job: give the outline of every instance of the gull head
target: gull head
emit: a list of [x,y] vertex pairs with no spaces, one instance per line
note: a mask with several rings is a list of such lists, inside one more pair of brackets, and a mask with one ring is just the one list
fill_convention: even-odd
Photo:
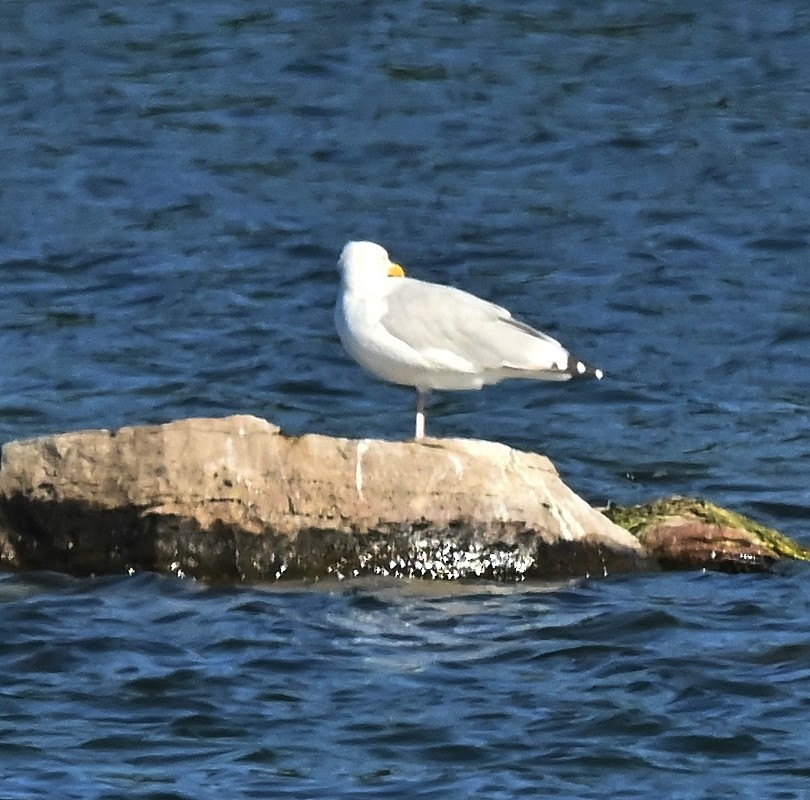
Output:
[[364,287],[372,287],[380,285],[392,277],[401,277],[405,274],[401,266],[391,261],[387,251],[381,246],[375,243],[367,241],[352,241],[345,244],[338,261],[338,268],[341,273],[344,286],[348,289]]

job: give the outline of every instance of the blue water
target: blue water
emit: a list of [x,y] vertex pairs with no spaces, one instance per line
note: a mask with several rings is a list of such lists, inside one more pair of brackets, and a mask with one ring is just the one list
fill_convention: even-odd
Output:
[[[433,398],[427,422],[431,435],[481,437],[550,455],[570,485],[593,502],[635,502],[674,493],[699,495],[755,516],[808,543],[810,443],[810,89],[810,13],[800,0],[717,2],[330,2],[6,0],[0,14],[0,442],[57,431],[239,413],[265,416],[289,432],[403,438],[413,431],[412,394],[365,376],[341,351],[332,324],[337,254],[350,237],[380,240],[411,275],[459,285],[507,306],[607,372],[603,382],[564,386],[515,383]],[[582,797],[807,797],[807,572],[797,567],[777,576],[667,575],[558,586],[428,588],[405,583],[217,589],[147,576],[90,581],[27,575],[0,578],[0,761],[3,797]]]
[[558,587],[435,584],[427,594],[419,585],[358,582],[314,589],[209,589],[176,580],[146,576],[90,581],[50,577],[0,578],[3,691],[0,701],[0,736],[3,798],[421,797],[498,798],[528,797],[794,798],[807,796],[807,715],[810,704],[810,639],[806,622],[810,601],[806,583],[792,578],[692,574],[626,579]]

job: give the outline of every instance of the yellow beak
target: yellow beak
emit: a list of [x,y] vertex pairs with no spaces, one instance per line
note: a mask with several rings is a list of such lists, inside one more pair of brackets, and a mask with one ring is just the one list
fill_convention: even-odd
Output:
[[389,266],[388,273],[388,277],[405,277],[405,271],[399,264],[391,262]]

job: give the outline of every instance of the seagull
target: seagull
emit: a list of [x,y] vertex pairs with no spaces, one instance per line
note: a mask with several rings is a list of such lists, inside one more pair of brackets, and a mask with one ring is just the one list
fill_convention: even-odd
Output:
[[559,381],[588,376],[601,380],[603,372],[574,357],[555,339],[514,318],[508,310],[460,289],[406,277],[402,267],[390,259],[386,248],[369,241],[350,241],[344,247],[337,262],[341,277],[341,287],[335,310],[335,323],[342,345],[349,355],[371,374],[385,381],[415,388],[417,393],[415,439],[423,439],[425,434],[425,404],[431,390],[472,390],[510,378]]

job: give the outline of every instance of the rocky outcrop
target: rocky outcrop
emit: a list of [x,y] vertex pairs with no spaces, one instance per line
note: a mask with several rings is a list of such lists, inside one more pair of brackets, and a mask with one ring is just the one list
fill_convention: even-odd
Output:
[[180,573],[208,580],[312,578],[377,574],[439,578],[482,577],[508,579],[583,576],[654,568],[637,539],[589,506],[563,483],[551,462],[543,456],[519,452],[499,444],[467,440],[424,440],[416,443],[337,439],[318,435],[287,437],[275,425],[251,416],[236,416],[223,419],[189,419],[162,425],[70,433],[5,444],[0,465],[0,562],[11,568],[57,570],[80,574],[151,570]]
[[719,507],[706,501],[693,498],[673,497],[643,505],[605,510],[605,515],[633,533],[664,569],[707,569],[730,572],[770,571],[776,564],[787,559],[810,561],[810,550],[780,533],[745,516]]

